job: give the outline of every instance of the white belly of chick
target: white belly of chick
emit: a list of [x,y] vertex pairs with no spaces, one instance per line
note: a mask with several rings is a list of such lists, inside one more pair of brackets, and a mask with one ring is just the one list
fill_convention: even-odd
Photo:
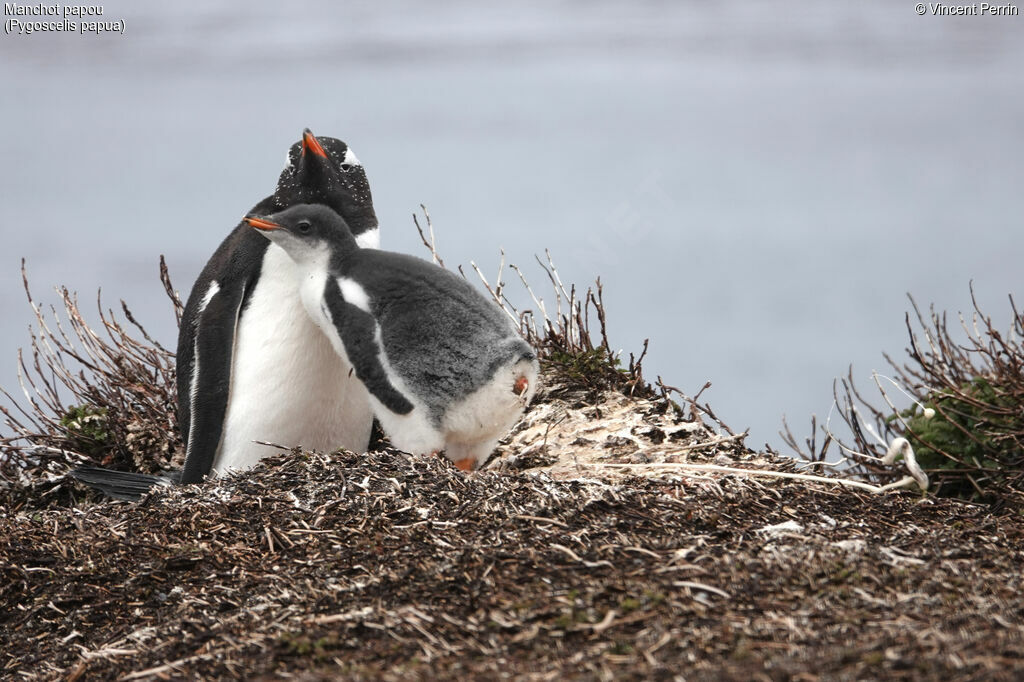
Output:
[[223,437],[213,467],[214,472],[249,468],[265,457],[275,454],[279,450],[253,442],[262,441],[284,446],[329,451],[340,447],[359,452],[367,450],[372,422],[372,414],[366,389],[350,372],[350,366],[333,349],[330,342],[308,316],[300,300],[297,268],[280,247],[271,243],[265,255],[260,278],[237,327],[229,398]]
[[[489,381],[471,394],[453,403],[445,412],[442,423],[445,440],[445,452],[447,457],[454,461],[473,459],[478,466],[490,456],[499,441],[518,420],[533,396],[537,385],[537,364],[532,361],[521,361],[513,365],[501,367]],[[527,379],[526,390],[518,395],[513,388],[520,377]]]

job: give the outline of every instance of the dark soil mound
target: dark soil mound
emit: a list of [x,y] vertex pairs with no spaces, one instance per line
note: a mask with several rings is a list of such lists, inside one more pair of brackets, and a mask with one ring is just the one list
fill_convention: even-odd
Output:
[[[81,501],[65,507],[70,483],[59,482],[43,497],[0,497],[0,670],[10,679],[325,678],[439,679],[818,679],[1019,679],[1024,673],[1023,520],[952,500],[924,500],[912,493],[875,494],[814,483],[719,474],[600,478],[592,474],[555,478],[552,472],[462,474],[441,460],[381,451],[373,454],[284,454],[245,474],[207,484],[156,491],[139,504]],[[765,466],[773,458],[749,453]]]

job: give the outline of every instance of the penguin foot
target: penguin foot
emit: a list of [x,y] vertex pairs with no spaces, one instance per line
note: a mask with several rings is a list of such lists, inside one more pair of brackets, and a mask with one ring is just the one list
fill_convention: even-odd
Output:
[[473,457],[467,457],[454,462],[454,465],[458,468],[463,471],[470,471],[474,470],[476,463],[476,459]]
[[[475,469],[476,461],[476,457],[468,457],[452,462],[459,469],[463,471],[471,471]],[[432,451],[431,456],[444,456],[442,449]]]

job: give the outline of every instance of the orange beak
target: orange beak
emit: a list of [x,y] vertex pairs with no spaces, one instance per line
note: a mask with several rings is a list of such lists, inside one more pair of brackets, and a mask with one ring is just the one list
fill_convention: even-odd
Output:
[[303,153],[310,152],[323,158],[327,158],[327,154],[317,139],[309,129],[305,129],[303,133],[302,143],[303,145]]
[[281,229],[282,226],[261,218],[246,216],[243,220],[249,225],[255,228],[266,231]]
[[529,387],[529,382],[527,378],[523,376],[519,376],[516,380],[514,384],[513,389],[516,395],[523,396]]

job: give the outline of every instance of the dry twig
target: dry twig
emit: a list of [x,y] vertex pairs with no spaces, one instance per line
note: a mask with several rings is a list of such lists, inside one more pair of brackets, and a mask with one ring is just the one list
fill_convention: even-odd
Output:
[[[45,473],[62,473],[70,463],[90,462],[106,466],[122,464],[148,473],[166,465],[180,448],[176,414],[174,354],[151,337],[133,315],[125,302],[121,300],[122,323],[112,309],[104,309],[97,293],[98,328],[90,325],[81,311],[77,296],[63,287],[56,290],[63,308],[63,317],[53,305],[47,312],[31,295],[25,264],[22,260],[23,286],[36,320],[28,352],[19,351],[19,398],[0,388],[11,407],[0,406],[8,432],[0,441],[0,477],[8,483],[24,483]],[[160,277],[179,323],[183,304],[172,286],[165,261],[160,257]]]
[[[898,439],[907,439],[924,471],[942,493],[1019,504],[1024,502],[1024,344],[1024,319],[1010,296],[1012,321],[1009,333],[1003,333],[980,309],[971,286],[973,310],[968,320],[959,315],[959,333],[949,328],[947,315],[938,313],[932,308],[926,316],[910,296],[913,314],[907,313],[905,320],[910,342],[907,361],[901,364],[885,354],[895,378],[871,374],[883,404],[877,407],[855,385],[853,370],[833,387],[838,413],[852,435],[851,443],[838,442],[853,472],[869,480],[885,482],[902,474],[886,464],[886,454]],[[806,440],[807,451],[800,447],[786,424],[782,436],[788,445],[803,458],[821,465],[833,436],[827,422],[822,428],[826,438],[820,450],[815,450],[814,434]],[[897,407],[884,380],[911,399],[912,407],[902,410]]]

